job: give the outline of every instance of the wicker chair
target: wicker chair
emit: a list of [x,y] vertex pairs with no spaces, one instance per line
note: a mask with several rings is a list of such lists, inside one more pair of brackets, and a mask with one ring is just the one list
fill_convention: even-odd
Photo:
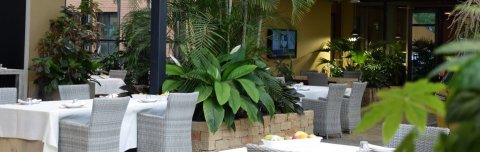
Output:
[[275,79],[283,84],[287,83],[286,82],[285,77],[275,77]]
[[347,85],[345,84],[330,84],[328,94],[326,99],[322,98],[318,100],[304,98],[302,103],[304,109],[309,110],[314,110],[314,133],[319,135],[324,136],[328,139],[328,136],[332,134],[339,134],[342,138],[342,134],[340,118],[340,112],[343,98]]
[[0,104],[13,104],[17,103],[17,89],[15,88],[0,88]]
[[90,84],[82,84],[78,85],[59,85],[58,87],[61,100],[65,100],[80,99],[78,100],[85,99],[91,99],[91,95],[90,91],[91,89],[89,85]]
[[256,144],[248,144],[246,145],[247,151],[248,152],[289,152],[287,151],[278,150],[270,148],[264,146],[260,146]]
[[137,115],[137,132],[138,152],[168,152],[173,151],[192,152],[192,146],[191,139],[192,119],[198,96],[198,92],[193,93],[171,93],[168,97],[167,109],[152,109],[148,111],[139,113]]
[[307,75],[307,80],[309,85],[316,86],[328,86],[328,78],[327,74],[323,73],[312,72],[308,72]]
[[106,98],[94,99],[91,117],[77,117],[73,116],[69,118],[65,118],[60,121],[59,140],[59,151],[62,152],[119,152],[119,139],[121,126],[125,112],[129,102],[129,98],[116,98],[112,99]]
[[[426,127],[426,130],[424,134],[420,134],[416,140],[415,141],[415,151],[418,152],[434,152],[434,145],[436,142],[438,138],[441,133],[449,134],[450,130],[448,128],[430,127]],[[414,126],[405,124],[401,124],[399,128],[392,139],[386,146],[388,147],[395,148],[400,145],[400,144],[405,137],[409,134],[412,129],[414,129]]]
[[357,125],[361,118],[361,104],[365,89],[368,83],[353,82],[351,95],[348,97],[344,97],[342,104],[340,118],[341,116],[341,122],[342,130],[348,130],[350,134]]
[[112,78],[119,78],[123,80],[124,80],[127,74],[127,71],[125,70],[110,70],[109,73],[109,77]]
[[343,73],[343,77],[346,78],[356,78],[360,80],[362,75],[361,71],[344,71]]

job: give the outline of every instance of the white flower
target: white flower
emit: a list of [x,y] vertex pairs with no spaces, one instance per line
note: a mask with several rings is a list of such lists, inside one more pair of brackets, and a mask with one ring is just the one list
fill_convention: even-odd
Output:
[[241,45],[238,45],[232,49],[230,53],[231,54],[233,54],[239,51],[241,47]]
[[182,67],[179,61],[172,55],[170,55],[170,57],[174,62],[177,66]]

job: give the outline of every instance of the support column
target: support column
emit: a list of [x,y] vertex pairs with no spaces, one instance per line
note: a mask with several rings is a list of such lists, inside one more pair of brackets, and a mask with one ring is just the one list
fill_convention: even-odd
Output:
[[166,77],[166,30],[166,26],[167,19],[166,21],[167,13],[167,0],[152,0],[151,19],[151,41],[150,64],[150,94],[156,94],[161,93],[162,89],[162,85]]

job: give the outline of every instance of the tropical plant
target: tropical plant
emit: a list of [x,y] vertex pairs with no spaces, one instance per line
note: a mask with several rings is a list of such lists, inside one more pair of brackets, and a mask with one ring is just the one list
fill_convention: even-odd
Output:
[[279,59],[277,59],[276,61],[275,59],[275,64],[277,76],[282,77],[284,77],[286,82],[292,82],[293,80],[293,73],[292,69],[293,63],[292,65],[293,60],[291,59],[289,59],[290,63],[284,63],[283,60]]
[[[442,55],[460,54],[461,55],[450,59],[430,72],[429,77],[435,76],[439,71],[446,70],[454,73],[447,86],[449,94],[446,103],[440,102],[438,98],[433,93],[439,92],[444,88],[442,83],[431,83],[426,80],[420,80],[411,84],[406,84],[404,88],[400,89],[394,89],[378,93],[382,97],[380,102],[372,105],[368,108],[369,110],[359,125],[358,130],[359,132],[363,131],[384,119],[383,125],[384,141],[389,141],[395,130],[403,120],[402,111],[405,111],[407,118],[415,127],[403,141],[396,151],[414,151],[414,140],[419,132],[424,132],[425,124],[427,120],[426,113],[433,113],[440,117],[444,116],[447,124],[454,127],[449,135],[442,134],[436,146],[436,151],[443,152],[448,152],[452,151],[459,152],[480,151],[480,137],[478,121],[480,117],[480,75],[478,75],[478,69],[480,69],[480,49],[478,37],[479,31],[474,30],[478,27],[471,24],[478,21],[475,15],[478,15],[480,2],[477,0],[467,0],[455,8],[455,13],[452,25],[456,28],[457,38],[465,38],[466,35],[469,39],[453,41],[436,49],[435,54]],[[390,107],[397,107],[393,109]]]
[[[272,116],[276,111],[287,112],[292,112],[296,110],[294,96],[284,92],[282,86],[267,70],[266,66],[262,61],[245,57],[245,50],[229,54],[222,54],[217,57],[208,50],[204,48],[185,52],[186,58],[177,65],[173,64],[167,65],[167,72],[168,78],[163,85],[163,91],[191,92],[195,91],[199,91],[199,106],[195,116],[203,116],[211,132],[215,133],[223,121],[231,128],[235,128],[234,120],[239,117],[248,117],[251,122],[263,122],[263,114],[266,113]],[[203,109],[203,111],[198,111],[199,109]]]
[[352,41],[348,39],[337,39],[329,42],[328,45],[329,49],[328,50],[336,56],[340,56],[340,59],[336,59],[328,60],[324,58],[320,59],[320,65],[324,65],[321,71],[327,71],[326,67],[330,69],[331,76],[337,77],[341,77],[343,75],[343,71],[359,71],[365,63],[367,59],[367,52],[356,47],[356,41]]
[[31,70],[35,71],[37,76],[34,81],[37,84],[41,85],[41,94],[47,94],[57,89],[57,86],[61,84],[77,84],[86,83],[90,77],[99,66],[98,62],[92,60],[96,46],[99,46],[99,40],[101,23],[97,22],[97,18],[96,13],[100,11],[97,8],[97,4],[89,1],[82,1],[81,5],[77,8],[70,6],[65,8],[64,11],[65,15],[50,21],[50,31],[46,32],[45,37],[41,39],[37,48],[39,55],[37,58],[32,59],[33,63]]
[[124,68],[129,71],[127,75],[125,80],[127,84],[148,84],[149,78],[148,74],[150,65],[150,43],[151,39],[150,35],[151,29],[151,13],[150,9],[140,9],[132,11],[126,15],[121,27],[121,38],[124,39],[125,52],[123,56],[125,61]]
[[399,85],[403,82],[401,80],[405,70],[405,66],[403,64],[405,60],[402,47],[403,43],[401,42],[386,43],[384,42],[378,42],[373,44],[372,44],[367,48],[366,55],[366,60],[361,68],[362,74],[362,81],[368,82],[368,87],[375,88],[387,87],[393,85]]

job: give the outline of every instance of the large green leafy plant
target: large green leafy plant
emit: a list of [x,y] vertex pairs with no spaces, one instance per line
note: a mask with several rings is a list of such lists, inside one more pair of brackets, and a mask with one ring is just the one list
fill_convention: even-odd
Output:
[[235,128],[234,120],[237,118],[247,117],[251,122],[263,122],[263,115],[267,114],[271,116],[277,111],[284,112],[293,112],[297,108],[292,95],[284,92],[281,83],[277,81],[266,69],[266,65],[258,59],[245,57],[244,51],[240,51],[230,54],[221,54],[217,57],[208,50],[204,49],[196,49],[186,53],[186,57],[179,65],[171,64],[167,65],[167,72],[168,78],[163,85],[163,91],[191,92],[196,91],[200,92],[199,99],[199,103],[195,116],[203,116],[211,132],[215,133],[224,121],[230,128]]
[[50,29],[40,41],[37,48],[39,55],[38,57],[33,59],[33,64],[30,69],[35,71],[37,76],[34,82],[42,87],[41,93],[49,93],[54,90],[56,90],[58,85],[63,84],[79,84],[87,82],[91,74],[94,74],[99,64],[95,61],[92,60],[94,55],[94,50],[99,44],[100,29],[101,25],[96,19],[97,6],[95,3],[88,1],[83,1],[79,8],[76,8],[72,6],[67,7],[64,11],[65,15],[50,21]]
[[404,75],[405,67],[403,64],[405,62],[405,58],[401,47],[403,43],[399,42],[388,43],[378,42],[370,45],[366,52],[366,60],[361,68],[362,74],[362,81],[368,82],[368,87],[375,88],[387,87],[393,85],[400,85],[403,78],[401,77]]

